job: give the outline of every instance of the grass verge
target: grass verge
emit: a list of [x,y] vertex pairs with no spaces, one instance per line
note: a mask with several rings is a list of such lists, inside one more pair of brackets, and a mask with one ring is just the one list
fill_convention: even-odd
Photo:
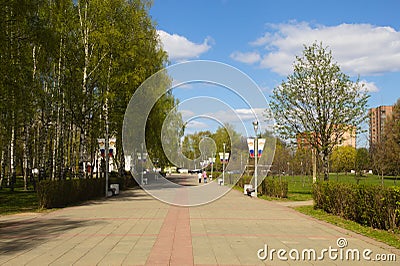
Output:
[[327,213],[322,210],[316,210],[311,206],[301,206],[299,207],[295,207],[294,209],[302,213],[315,218],[332,224],[351,231],[355,232],[382,242],[394,247],[400,250],[400,232],[390,232],[382,230],[374,229],[370,227],[363,226],[355,222],[347,220],[338,216],[332,215]]
[[0,190],[0,215],[20,213],[27,212],[37,212],[41,210],[38,207],[38,197],[36,192],[31,190],[25,191],[18,189],[14,191],[9,191],[8,189]]

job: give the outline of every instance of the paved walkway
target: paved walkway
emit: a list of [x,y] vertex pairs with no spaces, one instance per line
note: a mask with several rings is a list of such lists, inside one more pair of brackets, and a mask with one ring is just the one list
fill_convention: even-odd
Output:
[[[237,191],[232,191],[217,201],[203,206],[187,208],[171,206],[158,201],[147,195],[140,189],[126,191],[117,197],[92,202],[79,206],[67,208],[45,214],[25,214],[0,217],[0,265],[163,265],[344,265],[397,265],[400,258],[400,251],[381,243],[311,218],[278,203],[248,197]],[[378,254],[396,254],[397,262],[388,262],[366,261],[361,257],[360,261],[345,261],[346,252],[357,249],[361,252],[366,249],[373,250],[369,257],[374,258]],[[337,238],[346,238],[347,246],[343,248],[338,248]],[[323,249],[331,250],[331,257],[338,256],[335,260],[329,258],[329,251],[324,253],[324,260],[318,260]],[[311,249],[316,250],[317,260],[309,260],[308,255],[314,256]],[[287,258],[287,261],[278,259],[278,251],[273,251],[282,249],[280,255]],[[257,253],[263,258],[266,246],[268,257],[264,260],[259,259]],[[296,256],[296,249],[299,253],[299,260],[290,259]],[[301,261],[302,252],[307,259]],[[344,259],[340,260],[341,252]]]

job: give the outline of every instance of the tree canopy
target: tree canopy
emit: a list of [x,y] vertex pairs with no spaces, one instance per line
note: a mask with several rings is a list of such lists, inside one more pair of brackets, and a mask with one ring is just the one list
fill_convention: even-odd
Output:
[[348,146],[339,146],[334,149],[332,154],[331,161],[333,170],[338,173],[339,172],[345,172],[346,174],[352,170],[355,170],[356,162],[357,151],[354,147]]
[[353,128],[361,129],[360,124],[365,120],[368,96],[359,81],[354,82],[345,74],[341,71],[339,65],[334,61],[332,52],[321,44],[315,43],[309,46],[304,46],[303,57],[297,57],[294,66],[294,72],[279,86],[274,89],[271,101],[271,108],[279,125],[278,130],[283,137],[295,139],[301,134],[322,159],[325,180],[329,179],[329,157],[334,147],[339,144],[345,132]]
[[[150,2],[146,0],[127,1],[123,0],[67,0],[55,1],[35,0],[33,1],[3,1],[0,19],[0,56],[1,60],[0,71],[3,78],[0,81],[0,145],[1,177],[13,175],[17,172],[26,175],[30,174],[33,168],[43,169],[43,175],[52,178],[62,178],[67,173],[75,174],[83,172],[83,162],[94,164],[98,151],[97,138],[104,138],[106,122],[110,126],[110,135],[116,136],[117,154],[114,160],[119,168],[123,167],[123,154],[121,142],[121,131],[125,109],[131,97],[140,84],[150,76],[165,66],[167,56],[161,47],[154,23],[148,13]],[[151,125],[160,124],[176,102],[171,94],[165,94],[149,117]],[[158,155],[162,145],[153,145],[150,151]]]

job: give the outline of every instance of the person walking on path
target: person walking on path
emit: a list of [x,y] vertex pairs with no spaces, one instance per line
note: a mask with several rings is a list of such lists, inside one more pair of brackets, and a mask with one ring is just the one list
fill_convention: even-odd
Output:
[[204,184],[205,183],[207,183],[207,175],[206,171],[203,171]]
[[201,183],[202,175],[199,171],[198,176],[198,182]]

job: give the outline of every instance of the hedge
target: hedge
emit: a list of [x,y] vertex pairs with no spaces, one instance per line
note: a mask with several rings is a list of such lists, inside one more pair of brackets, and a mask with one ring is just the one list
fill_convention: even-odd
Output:
[[51,208],[64,207],[71,204],[99,197],[105,196],[105,178],[100,179],[83,179],[61,180],[43,180],[39,182],[38,187],[38,191],[39,207],[44,208]]
[[315,203],[315,208],[320,209],[332,214],[354,221],[363,225],[370,226],[377,229],[389,230],[398,229],[400,225],[400,187],[388,187],[369,185],[360,185],[344,183],[330,182],[317,183],[313,187],[313,196]]
[[[283,198],[287,198],[288,188],[288,182],[286,181],[276,179],[268,177],[266,177],[260,185],[261,189],[258,189],[258,192],[264,195],[272,197]],[[237,184],[237,186],[243,188],[245,184],[249,184],[252,178],[252,176],[242,176],[239,180]]]
[[287,198],[288,190],[288,182],[283,180],[276,179],[267,177],[268,178],[265,178],[261,185],[261,190],[262,194],[267,196],[281,198]]
[[120,174],[113,172],[110,175],[109,180],[109,184],[119,184],[119,189],[122,190],[126,190],[124,189],[135,187],[139,185],[129,172],[125,172],[122,177],[118,175]]

